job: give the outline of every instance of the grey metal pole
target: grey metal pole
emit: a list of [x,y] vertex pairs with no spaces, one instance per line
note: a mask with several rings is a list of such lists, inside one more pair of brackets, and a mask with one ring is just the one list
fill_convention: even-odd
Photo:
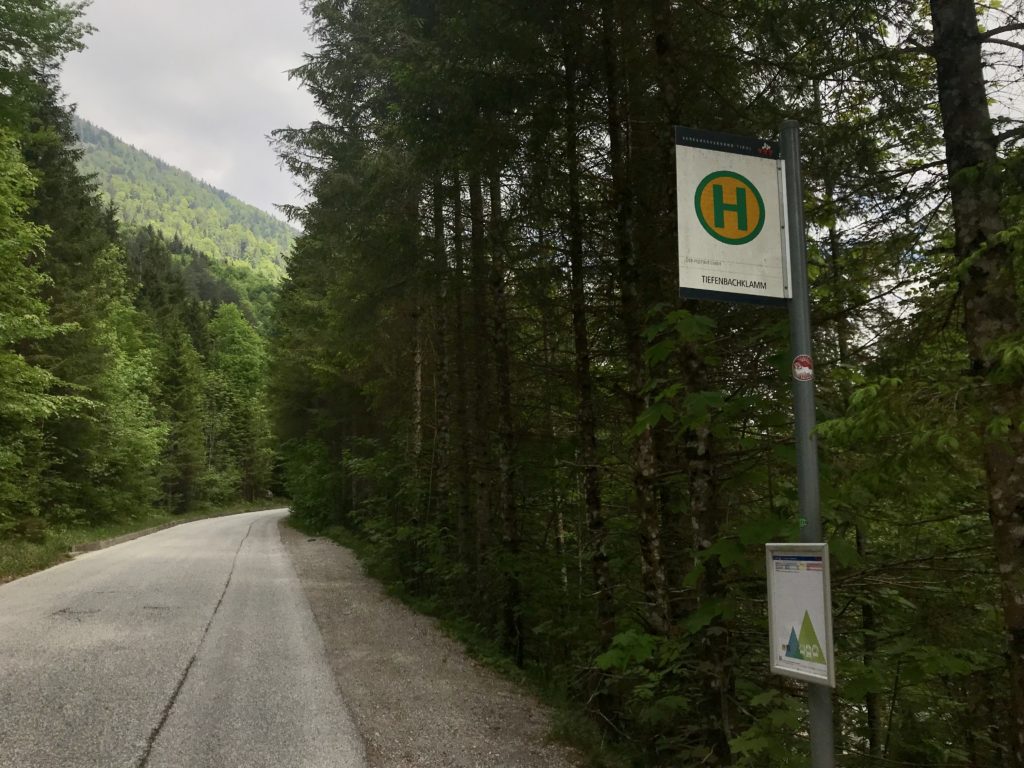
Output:
[[[790,334],[793,359],[803,355],[813,361],[801,171],[799,128],[797,121],[785,120],[781,130],[781,151],[786,163],[787,224],[792,276],[791,281],[792,298],[789,302]],[[793,385],[801,541],[811,543],[821,542],[823,535],[819,504],[819,482],[817,444],[814,432],[816,419],[813,376],[806,380],[798,380],[794,374]],[[827,686],[809,683],[808,691],[811,768],[834,768],[834,744],[831,689]]]

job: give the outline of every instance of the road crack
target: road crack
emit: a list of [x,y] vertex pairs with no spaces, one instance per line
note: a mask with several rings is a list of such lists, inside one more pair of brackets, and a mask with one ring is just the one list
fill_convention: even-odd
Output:
[[146,768],[156,741],[164,727],[186,681],[225,598],[231,582],[240,552],[257,521],[252,521],[237,548],[233,558],[231,568],[220,596],[208,622],[203,631],[199,641],[162,712],[159,720],[147,739],[145,748],[139,759],[135,764],[135,768]]

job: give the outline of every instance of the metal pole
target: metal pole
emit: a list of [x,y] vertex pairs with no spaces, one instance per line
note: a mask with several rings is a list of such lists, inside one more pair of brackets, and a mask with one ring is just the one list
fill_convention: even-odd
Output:
[[[793,358],[804,355],[813,360],[810,315],[800,155],[799,124],[795,121],[787,120],[782,123],[781,148],[785,164],[785,177],[787,200],[787,224],[792,276],[791,281],[792,298],[789,302],[790,334]],[[811,543],[822,542],[823,536],[819,505],[819,486],[813,377],[803,382],[793,376],[793,387],[801,541]],[[828,686],[808,683],[808,691],[811,768],[834,768],[834,747],[831,690]]]

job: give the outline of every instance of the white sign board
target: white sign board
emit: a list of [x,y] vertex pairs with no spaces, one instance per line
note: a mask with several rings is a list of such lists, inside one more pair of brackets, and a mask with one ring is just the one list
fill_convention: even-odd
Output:
[[784,226],[786,208],[783,160],[774,144],[750,138],[676,127],[676,158],[680,294],[684,297],[773,304],[783,304],[790,296],[790,272],[787,237]]
[[773,673],[833,687],[835,682],[828,548],[826,544],[786,544],[768,543],[766,547],[770,649],[770,668]]

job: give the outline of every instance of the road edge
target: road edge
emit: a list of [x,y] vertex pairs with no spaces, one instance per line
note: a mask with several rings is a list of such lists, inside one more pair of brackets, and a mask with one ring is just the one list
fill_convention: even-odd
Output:
[[284,506],[272,506],[264,508],[249,509],[212,515],[208,517],[202,517],[172,521],[153,527],[120,535],[116,537],[74,545],[68,551],[69,557],[105,549],[171,528],[190,523],[230,516],[283,509],[290,511],[290,507]]
[[[453,635],[438,617],[422,611],[389,593],[386,583],[368,573],[358,551],[328,535],[316,534],[291,525],[287,517],[278,520],[278,529],[322,639],[335,682],[363,739],[369,768],[395,768],[412,765],[407,755],[417,753],[416,766],[435,768],[446,766],[506,766],[506,762],[489,762],[480,742],[497,739],[518,768],[586,768],[596,765],[582,749],[556,734],[555,721],[560,712],[528,685],[477,659],[462,638]],[[414,709],[383,704],[398,693],[385,687],[394,683],[369,684],[371,679],[400,680],[405,677],[386,666],[394,648],[380,656],[365,651],[391,647],[389,641],[368,644],[367,630],[354,634],[345,626],[386,624],[389,612],[402,628],[386,637],[407,641],[409,636],[419,637],[417,648],[427,648],[426,655],[399,649],[396,660],[399,667],[412,663],[419,675],[425,669],[442,683],[464,680],[468,669],[482,687],[476,689],[477,699],[483,693],[491,711],[477,719],[453,719],[424,722]],[[395,736],[413,731],[435,733],[432,751],[414,751],[424,744]],[[402,689],[401,698],[416,700],[415,690]],[[503,720],[501,710],[508,708],[505,713],[517,713],[513,720]],[[449,670],[461,668],[464,672],[449,680]],[[308,548],[329,547],[318,557]],[[330,563],[326,577],[321,564]],[[377,671],[365,672],[368,663]],[[467,695],[463,689],[455,699]]]
[[170,528],[189,522],[194,522],[194,520],[183,520],[181,521],[173,521],[143,530],[120,535],[116,537],[73,545],[67,552],[68,556],[72,557],[90,552],[101,550]]

